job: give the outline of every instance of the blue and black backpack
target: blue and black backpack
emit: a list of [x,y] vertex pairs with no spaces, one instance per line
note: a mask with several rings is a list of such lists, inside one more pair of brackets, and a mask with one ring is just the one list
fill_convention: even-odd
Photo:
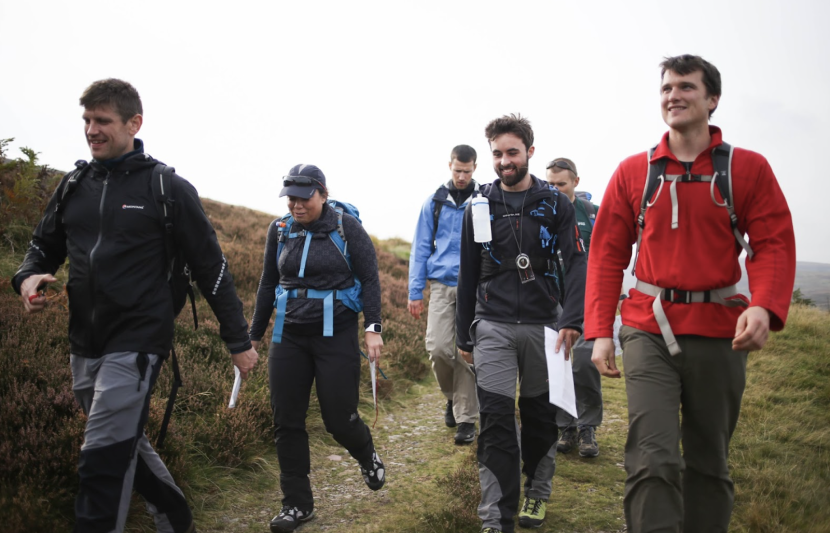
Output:
[[[324,307],[323,336],[333,336],[333,319],[334,301],[339,300],[348,308],[358,313],[363,310],[362,287],[357,277],[353,275],[354,283],[350,288],[339,290],[335,289],[323,290],[302,288],[296,289],[285,289],[278,284],[275,293],[276,299],[274,303],[277,313],[271,342],[280,342],[283,330],[287,300],[295,298],[311,298],[323,300]],[[343,213],[350,214],[362,224],[358,209],[350,203],[329,199],[326,204],[337,213],[337,228],[329,233],[329,239],[334,243],[346,262],[350,270],[353,270],[346,236],[343,227]],[[303,238],[304,244],[299,273],[300,278],[304,277],[307,257],[313,233],[305,229],[293,233],[294,217],[288,213],[277,221],[278,233],[277,263],[288,239]]]

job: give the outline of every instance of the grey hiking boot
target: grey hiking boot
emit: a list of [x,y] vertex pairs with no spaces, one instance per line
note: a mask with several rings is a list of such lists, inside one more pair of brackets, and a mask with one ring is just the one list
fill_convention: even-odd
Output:
[[447,427],[452,428],[457,426],[456,421],[454,417],[453,410],[453,404],[452,400],[448,400],[446,405],[445,416],[445,423]]
[[578,439],[579,443],[579,454],[581,457],[590,458],[597,457],[599,453],[598,446],[595,437],[595,428],[592,426],[581,426],[579,429]]
[[312,519],[315,514],[313,509],[304,511],[298,508],[287,505],[283,505],[282,509],[279,514],[270,521],[270,531],[273,533],[285,533],[294,531],[302,523]]
[[458,425],[458,428],[454,438],[457,445],[471,444],[475,439],[476,435],[475,423],[463,422]]
[[562,431],[559,441],[557,443],[557,451],[566,454],[568,453],[577,446],[577,427],[573,426],[569,426]]

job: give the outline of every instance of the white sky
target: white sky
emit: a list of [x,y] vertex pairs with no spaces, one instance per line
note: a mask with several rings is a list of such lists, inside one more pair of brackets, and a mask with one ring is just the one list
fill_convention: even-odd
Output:
[[656,143],[666,129],[659,112],[659,63],[667,54],[698,53],[720,68],[724,94],[713,121],[731,144],[760,152],[771,162],[793,212],[799,260],[830,263],[830,231],[827,221],[830,186],[819,162],[830,146],[830,42],[826,28],[830,3],[821,1],[628,1],[624,2],[486,1],[269,2],[240,0],[227,2],[0,0],[0,138],[16,137],[8,155],[21,156],[18,147],[29,146],[41,153],[41,162],[66,171],[76,159],[88,157],[77,98],[91,81],[114,76],[134,83],[143,98],[145,122],[140,135],[149,153],[174,167],[206,197],[279,215],[286,211],[285,199],[278,198],[282,176],[296,163],[313,163],[324,169],[333,196],[358,205],[367,231],[381,238],[396,236],[411,240],[421,203],[448,177],[447,160],[454,144],[471,144],[479,153],[478,182],[495,179],[482,129],[490,119],[519,111],[534,124],[536,152],[530,171],[543,178],[546,161],[563,155],[576,161],[584,188],[599,198],[619,161]]

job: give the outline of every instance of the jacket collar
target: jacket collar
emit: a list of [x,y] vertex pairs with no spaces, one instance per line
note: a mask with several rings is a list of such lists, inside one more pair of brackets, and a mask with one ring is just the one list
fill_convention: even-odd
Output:
[[[657,146],[650,160],[651,163],[655,162],[664,157],[679,163],[681,163],[671,151],[668,144],[669,132],[667,131],[663,136],[660,142]],[[723,143],[721,130],[718,126],[709,125],[709,131],[711,140],[708,148],[704,152],[709,153],[715,148]]]

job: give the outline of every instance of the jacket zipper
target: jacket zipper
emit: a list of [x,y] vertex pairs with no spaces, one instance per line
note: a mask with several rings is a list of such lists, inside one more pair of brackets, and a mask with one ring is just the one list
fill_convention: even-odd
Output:
[[101,243],[103,238],[104,219],[104,207],[108,182],[111,172],[108,171],[103,183],[103,187],[99,207],[99,231],[98,238],[89,255],[89,270],[91,305],[92,303],[91,319],[88,337],[89,349],[92,350],[94,345],[95,319],[96,315],[95,310],[96,306],[94,280],[94,256]]

